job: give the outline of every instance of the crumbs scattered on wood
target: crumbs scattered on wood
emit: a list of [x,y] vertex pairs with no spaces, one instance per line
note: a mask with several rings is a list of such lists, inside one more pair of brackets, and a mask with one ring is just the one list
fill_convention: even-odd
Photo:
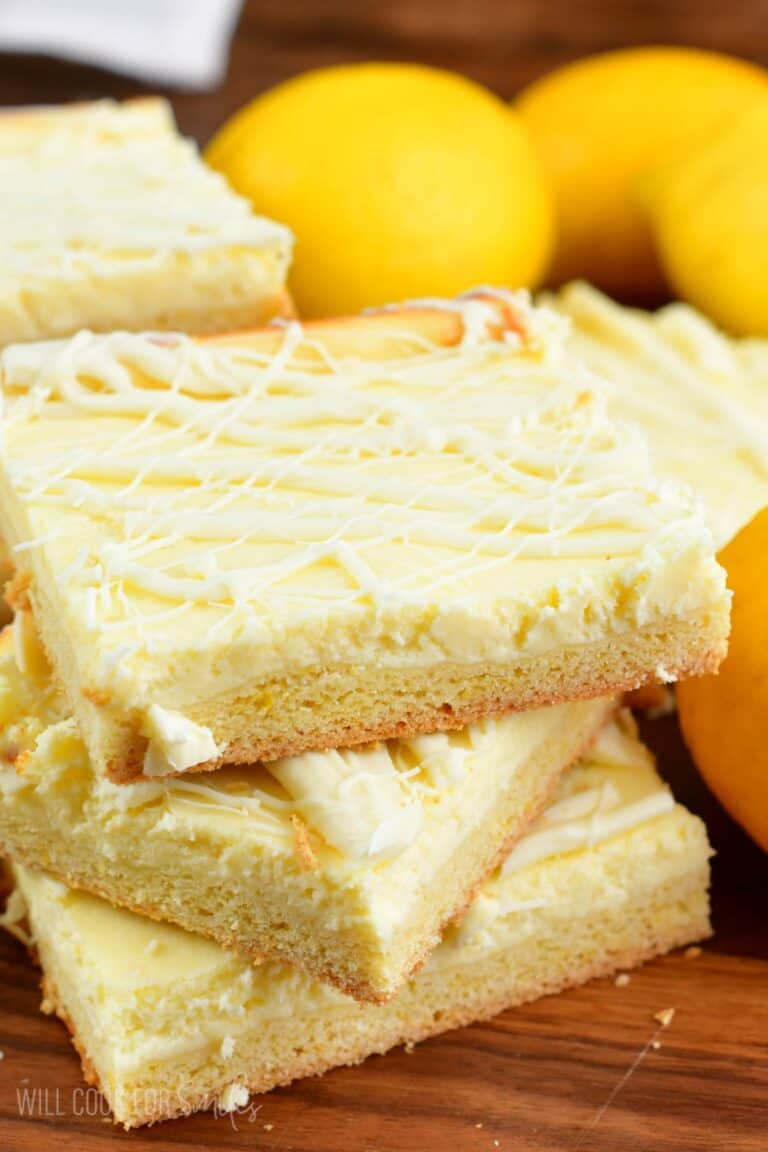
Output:
[[669,1026],[675,1015],[675,1008],[666,1008],[654,1014],[654,1019],[665,1028]]

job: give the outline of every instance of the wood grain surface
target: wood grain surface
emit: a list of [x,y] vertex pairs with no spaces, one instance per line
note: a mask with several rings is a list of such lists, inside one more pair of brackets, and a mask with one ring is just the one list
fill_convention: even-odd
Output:
[[[746,840],[707,794],[682,748],[673,717],[645,724],[645,733],[680,799],[705,816],[716,848],[714,898],[716,936],[695,959],[677,953],[634,973],[626,988],[605,981],[507,1013],[493,1022],[442,1036],[407,1053],[400,1051],[269,1094],[232,1118],[204,1115],[128,1135],[110,1126],[97,1093],[85,1090],[76,1056],[60,1023],[40,1015],[37,977],[20,946],[0,940],[0,1152],[36,1152],[42,1148],[94,1152],[124,1145],[139,1150],[261,1149],[276,1152],[414,1152],[445,1148],[457,1152],[639,1152],[645,1150],[764,1152],[768,1144],[768,859]],[[541,72],[583,53],[633,43],[687,43],[734,52],[768,64],[768,0],[619,0],[574,4],[569,0],[515,3],[498,0],[392,0],[381,6],[346,0],[253,0],[244,10],[226,83],[214,94],[170,94],[183,129],[204,142],[233,109],[266,87],[307,67],[356,59],[413,59],[461,70],[508,97]],[[29,57],[0,57],[0,105],[134,95],[148,89],[97,70]],[[677,1009],[669,1028],[660,1028],[653,1015],[668,1006]]]

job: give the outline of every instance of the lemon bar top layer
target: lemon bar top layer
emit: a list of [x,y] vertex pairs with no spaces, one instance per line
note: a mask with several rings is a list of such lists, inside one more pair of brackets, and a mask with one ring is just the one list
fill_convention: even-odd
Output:
[[[527,703],[611,693],[611,652],[558,690],[531,661],[550,656],[560,673],[585,645],[610,645],[618,635],[635,656],[634,680],[712,665],[721,653],[727,626],[727,593],[701,513],[683,490],[655,480],[641,434],[608,418],[601,383],[562,349],[562,336],[550,313],[532,309],[523,298],[490,294],[347,321],[276,329],[205,342],[174,336],[81,334],[70,342],[11,347],[0,362],[5,403],[0,484],[0,517],[16,563],[31,579],[29,594],[54,668],[66,686],[97,765],[120,760],[108,724],[126,726],[144,741],[143,769],[150,776],[265,753],[259,725],[279,723],[292,678],[302,678],[313,703],[299,719],[286,715],[287,743],[361,681],[374,693],[388,675],[453,667],[463,692],[477,668],[503,670],[528,661]],[[386,692],[395,730],[411,727],[412,710],[429,686],[398,692],[390,680]],[[421,726],[443,727],[484,701],[437,707]],[[341,676],[335,700],[322,700],[319,671]],[[496,692],[507,706],[520,702],[510,681]],[[652,653],[636,642],[641,630],[656,631]],[[674,626],[694,628],[686,651]]]
[[607,382],[611,414],[637,423],[647,435],[655,468],[661,473],[689,483],[703,499],[718,548],[723,545],[768,502],[768,340],[730,340],[691,307],[676,303],[652,314],[622,307],[585,284],[572,284],[549,301],[572,323],[568,346]]
[[[257,298],[247,303],[242,294],[273,295],[283,290],[292,241],[288,229],[253,214],[252,207],[201,161],[195,145],[177,135],[170,107],[161,99],[147,99],[118,104],[110,102],[0,112],[0,305],[0,343],[69,334],[80,328],[164,328],[189,316],[197,331],[218,330],[211,318],[232,308],[231,320],[258,320]],[[204,306],[191,295],[207,290],[208,319],[193,310]]]
[[287,960],[365,999],[389,996],[434,945],[442,925],[464,905],[498,859],[546,802],[559,776],[593,740],[612,709],[611,701],[585,701],[485,719],[461,731],[389,741],[358,750],[311,753],[264,764],[120,785],[94,773],[61,692],[52,681],[25,614],[0,636],[0,850],[128,907],[175,922],[248,953]]
[[[54,1004],[69,1019],[79,1045],[121,1120],[136,1124],[178,1111],[247,1099],[248,1089],[258,1090],[425,1035],[644,958],[707,933],[707,840],[702,824],[673,801],[638,743],[616,730],[606,738],[605,759],[587,759],[564,778],[554,801],[504,867],[493,874],[465,919],[450,929],[423,969],[389,1006],[362,1006],[287,966],[267,964],[254,967],[210,942],[167,925],[153,923],[39,874],[16,869],[20,894],[10,905],[4,922],[11,927],[28,913]],[[146,1112],[130,1092],[153,1090],[186,1096],[186,1108],[168,1100],[165,1111]]]

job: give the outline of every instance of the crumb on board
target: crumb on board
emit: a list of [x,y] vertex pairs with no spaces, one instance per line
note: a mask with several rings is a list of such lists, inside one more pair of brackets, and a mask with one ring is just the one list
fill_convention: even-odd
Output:
[[630,976],[626,973],[621,973],[616,976],[614,983],[616,987],[626,987],[630,982]]
[[271,1132],[275,1126],[271,1123],[266,1123],[263,1125],[263,1129],[268,1132]]
[[692,945],[685,949],[683,954],[685,959],[692,959],[696,958],[702,954],[702,950],[700,946],[696,945]]
[[404,1047],[404,1051],[407,1055],[411,1055],[414,1051],[415,1045],[413,1041],[410,1041],[405,1043]]
[[475,1124],[475,1128],[478,1129],[482,1129],[483,1126],[482,1122],[479,1122]]
[[667,1008],[662,1010],[661,1010],[654,1014],[654,1019],[665,1028],[671,1023],[675,1015],[675,1008]]
[[658,1051],[662,1047],[661,1042],[662,1041],[657,1040],[653,1040],[651,1046],[654,1050]]

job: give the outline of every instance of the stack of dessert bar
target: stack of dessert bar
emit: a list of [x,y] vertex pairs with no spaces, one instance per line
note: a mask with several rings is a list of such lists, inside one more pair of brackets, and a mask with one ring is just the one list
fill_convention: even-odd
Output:
[[609,415],[604,383],[571,352],[559,317],[507,293],[487,291],[458,300],[402,306],[367,316],[302,326],[295,321],[231,336],[112,332],[9,346],[0,357],[4,410],[0,459],[0,529],[13,557],[13,621],[0,640],[0,842],[16,881],[4,924],[31,941],[44,972],[45,1005],[68,1023],[88,1076],[102,1087],[117,1120],[131,1127],[207,1107],[236,1108],[255,1092],[489,1015],[534,997],[631,965],[708,933],[708,844],[702,824],[674,802],[618,701],[628,688],[714,669],[723,654],[728,628],[728,597],[703,516],[686,490],[655,477],[641,432]]

